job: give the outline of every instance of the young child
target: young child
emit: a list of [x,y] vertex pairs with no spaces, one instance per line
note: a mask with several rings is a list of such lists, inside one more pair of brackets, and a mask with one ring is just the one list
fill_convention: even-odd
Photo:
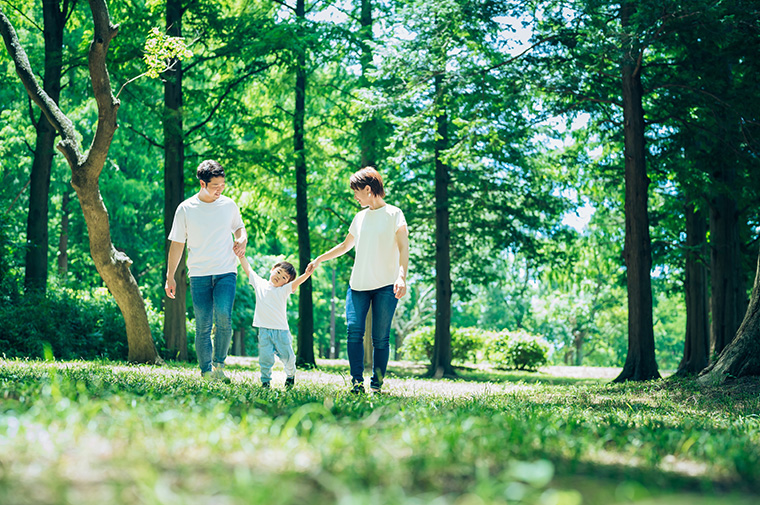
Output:
[[259,358],[262,387],[270,388],[271,374],[276,354],[283,363],[286,374],[285,387],[289,389],[294,386],[295,376],[295,356],[292,346],[292,337],[289,331],[286,310],[288,296],[310,277],[311,273],[306,273],[296,278],[296,271],[292,264],[285,262],[279,262],[272,267],[268,281],[256,274],[252,269],[245,256],[241,256],[240,262],[255,292],[256,301],[253,326],[259,328]]

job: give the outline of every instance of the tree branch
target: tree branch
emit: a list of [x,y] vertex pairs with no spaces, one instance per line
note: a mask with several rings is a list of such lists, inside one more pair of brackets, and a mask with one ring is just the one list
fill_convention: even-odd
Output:
[[163,150],[164,149],[164,145],[157,142],[152,139],[142,132],[136,129],[131,125],[127,123],[126,127],[130,130],[142,137],[151,145],[158,148]]
[[265,70],[273,66],[275,64],[269,64],[262,67],[252,69],[231,83],[229,85],[222,95],[218,97],[217,101],[208,115],[203,121],[189,129],[185,135],[188,136],[209,122],[222,104],[224,100],[235,87],[249,77]]
[[[40,33],[44,33],[44,28],[38,25],[33,19],[29,17],[23,12],[18,8],[12,4],[11,4],[9,0],[3,0],[3,4],[4,3],[17,12],[25,19],[36,28],[38,29]],[[1,14],[1,9],[0,12]]]
[[43,112],[53,126],[63,137],[58,144],[58,148],[74,167],[81,163],[82,156],[77,144],[75,130],[73,124],[66,115],[62,113],[58,106],[42,88],[33,72],[27,55],[20,43],[17,35],[12,25],[0,8],[0,31],[9,54],[14,62],[17,73],[32,100]]

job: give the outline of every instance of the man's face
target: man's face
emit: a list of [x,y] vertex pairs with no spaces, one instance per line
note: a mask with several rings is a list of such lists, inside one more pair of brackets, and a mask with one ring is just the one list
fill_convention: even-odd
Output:
[[281,267],[277,267],[272,269],[270,273],[270,281],[275,287],[279,287],[284,285],[289,282],[290,278],[287,272]]
[[225,178],[220,176],[221,177],[214,177],[207,183],[204,181],[200,180],[201,190],[202,196],[205,196],[204,200],[209,201],[215,201],[219,199],[225,187]]

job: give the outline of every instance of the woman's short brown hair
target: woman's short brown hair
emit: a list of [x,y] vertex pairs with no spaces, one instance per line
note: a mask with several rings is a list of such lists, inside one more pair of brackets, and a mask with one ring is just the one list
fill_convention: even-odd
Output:
[[350,179],[350,188],[353,190],[361,190],[368,185],[373,195],[383,198],[385,194],[382,177],[376,169],[372,166],[368,166],[361,169],[352,175]]

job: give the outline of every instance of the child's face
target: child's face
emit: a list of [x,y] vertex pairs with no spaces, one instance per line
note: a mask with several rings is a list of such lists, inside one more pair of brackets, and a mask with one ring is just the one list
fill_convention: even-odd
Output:
[[277,267],[272,269],[270,273],[270,281],[275,287],[279,287],[284,285],[289,282],[289,276],[285,270],[281,267]]

